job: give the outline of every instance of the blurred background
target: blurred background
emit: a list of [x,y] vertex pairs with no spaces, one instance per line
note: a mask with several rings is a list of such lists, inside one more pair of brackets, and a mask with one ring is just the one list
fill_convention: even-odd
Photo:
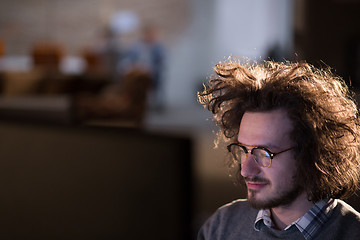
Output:
[[232,56],[245,57],[258,62],[270,58],[276,61],[305,60],[317,66],[329,65],[357,92],[360,85],[360,25],[359,20],[360,1],[352,0],[174,0],[0,0],[0,157],[1,165],[0,236],[7,239],[22,239],[32,237],[39,239],[141,239],[193,239],[202,223],[221,205],[245,195],[241,186],[235,186],[225,163],[226,154],[224,145],[214,149],[216,127],[211,120],[211,115],[197,103],[196,94],[211,73],[213,65]]

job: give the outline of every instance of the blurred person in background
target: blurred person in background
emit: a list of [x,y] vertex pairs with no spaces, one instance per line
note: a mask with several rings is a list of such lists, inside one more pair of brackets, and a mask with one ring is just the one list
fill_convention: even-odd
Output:
[[201,228],[198,236],[198,240],[273,239],[358,239],[360,235],[360,214],[341,199],[345,199],[354,194],[358,187],[360,160],[360,130],[359,113],[349,90],[343,81],[329,70],[317,69],[306,63],[279,63],[268,61],[261,64],[242,64],[238,61],[230,60],[228,62],[217,64],[214,69],[216,73],[199,95],[200,102],[212,112],[220,128],[219,138],[229,142],[228,149],[230,153],[232,166],[235,167],[240,182],[244,181],[247,188],[247,199],[237,200],[218,209]]
[[118,69],[118,65],[121,61],[124,56],[124,52],[123,47],[120,40],[122,34],[116,33],[113,29],[109,28],[105,29],[104,36],[104,42],[103,46],[101,50],[103,61],[104,68],[105,70],[109,75],[110,79],[112,82],[116,82],[120,80],[120,75]]
[[134,44],[128,51],[124,60],[121,65],[121,68],[127,71],[139,70],[140,71],[149,73],[152,78],[152,88],[150,94],[150,107],[151,107],[157,110],[162,110],[164,106],[163,93],[162,95],[164,69],[166,60],[166,52],[164,46],[159,39],[160,31],[158,27],[152,24],[148,24],[143,27],[142,31],[142,35],[141,39]]

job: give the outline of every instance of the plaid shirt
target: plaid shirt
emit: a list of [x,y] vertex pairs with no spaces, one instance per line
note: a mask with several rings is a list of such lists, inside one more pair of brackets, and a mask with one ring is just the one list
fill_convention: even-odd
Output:
[[[314,238],[330,217],[334,208],[338,205],[336,200],[331,199],[326,201],[322,200],[316,203],[305,215],[294,222],[288,226],[284,230],[288,230],[291,226],[295,225],[298,229],[303,235],[306,240],[310,240]],[[274,227],[271,218],[271,213],[269,209],[259,210],[257,217],[255,221],[254,227],[256,231],[260,231],[260,226],[261,220],[268,227]]]

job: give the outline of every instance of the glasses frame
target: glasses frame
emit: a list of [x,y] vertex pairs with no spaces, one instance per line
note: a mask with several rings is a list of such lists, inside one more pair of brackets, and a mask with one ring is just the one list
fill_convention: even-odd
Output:
[[[268,168],[272,165],[272,161],[275,156],[277,156],[277,155],[290,150],[294,148],[295,147],[291,147],[281,151],[277,152],[273,152],[264,147],[258,146],[248,145],[237,143],[232,143],[227,146],[227,150],[232,154],[235,161],[241,164],[242,164],[240,159],[240,162],[236,160],[234,153],[231,150],[232,146],[237,146],[242,148],[246,154],[250,153],[252,156],[252,157],[259,167]],[[255,158],[253,154],[254,150],[259,149],[266,151],[269,155],[270,157],[270,162],[268,166],[264,166],[259,163]],[[247,147],[251,147],[251,150],[248,150]]]

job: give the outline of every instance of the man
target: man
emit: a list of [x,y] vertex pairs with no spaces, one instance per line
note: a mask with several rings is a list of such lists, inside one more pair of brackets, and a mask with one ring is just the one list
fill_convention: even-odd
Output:
[[277,63],[269,61],[259,65],[242,64],[232,61],[216,65],[214,69],[216,74],[208,83],[203,92],[199,93],[199,101],[214,113],[214,117],[221,129],[220,137],[230,142],[228,148],[235,166],[239,169],[239,177],[244,180],[247,187],[247,200],[238,200],[222,207],[203,225],[198,236],[198,240],[268,239],[360,239],[360,214],[342,200],[354,194],[358,187],[360,162],[360,124],[357,108],[346,85],[328,70],[321,70],[305,63]]

